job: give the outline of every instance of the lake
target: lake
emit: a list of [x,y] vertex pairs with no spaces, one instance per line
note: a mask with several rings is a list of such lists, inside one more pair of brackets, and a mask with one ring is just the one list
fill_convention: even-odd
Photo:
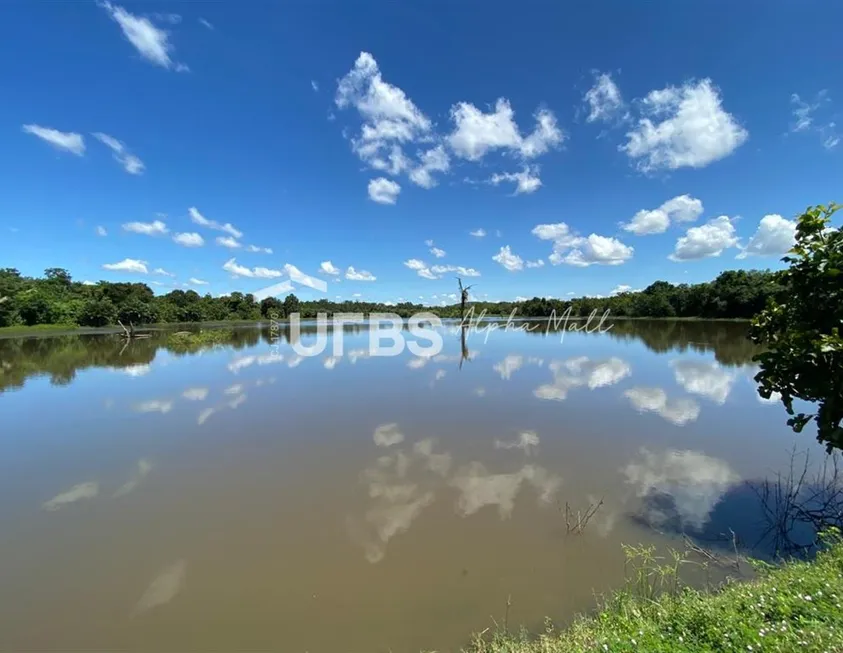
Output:
[[[369,356],[366,325],[344,329],[344,356],[300,357],[292,350],[288,329],[237,328],[225,346],[187,354],[168,348],[166,332],[125,345],[118,335],[0,339],[0,649],[257,650],[328,652],[458,650],[473,632],[495,626],[540,628],[545,616],[561,624],[595,605],[595,595],[623,584],[625,543],[681,548],[681,532],[727,556],[735,540],[750,547],[761,528],[759,504],[750,484],[786,467],[793,445],[823,453],[810,434],[793,435],[781,404],[762,400],[755,391],[753,353],[743,323],[617,321],[607,333],[510,332],[468,333],[465,353],[455,329],[443,329],[444,351],[433,358]],[[594,513],[577,533],[582,514]]]

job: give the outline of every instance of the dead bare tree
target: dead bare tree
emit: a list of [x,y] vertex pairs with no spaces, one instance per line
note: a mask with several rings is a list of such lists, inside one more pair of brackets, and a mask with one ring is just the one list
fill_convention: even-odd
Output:
[[469,298],[469,291],[474,285],[464,286],[460,277],[457,277],[460,294],[460,316],[461,322],[464,318],[465,314],[465,306]]

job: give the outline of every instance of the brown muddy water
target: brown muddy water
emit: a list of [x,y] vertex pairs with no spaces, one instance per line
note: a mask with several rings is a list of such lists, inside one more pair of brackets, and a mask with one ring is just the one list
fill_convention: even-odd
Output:
[[[595,596],[624,583],[623,543],[678,546],[683,531],[708,546],[731,548],[724,536],[732,527],[742,543],[752,543],[759,511],[746,485],[783,467],[793,444],[817,446],[809,435],[792,435],[781,406],[758,398],[745,326],[731,323],[619,322],[607,334],[499,332],[468,336],[466,361],[457,334],[444,331],[445,349],[434,358],[368,356],[368,328],[347,329],[344,356],[300,357],[293,352],[287,332],[237,328],[228,345],[186,354],[168,346],[165,333],[124,346],[115,334],[0,340],[0,650],[79,650],[387,652],[457,651],[473,632],[498,624],[539,628],[546,616],[560,623],[595,606]],[[581,535],[568,532],[564,510],[582,512],[603,500]]]

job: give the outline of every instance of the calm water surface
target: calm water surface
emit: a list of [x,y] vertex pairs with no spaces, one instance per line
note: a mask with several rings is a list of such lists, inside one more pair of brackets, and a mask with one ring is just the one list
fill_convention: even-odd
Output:
[[[757,508],[745,484],[784,466],[794,442],[811,447],[811,436],[791,434],[781,405],[759,400],[744,326],[725,323],[620,322],[607,334],[498,332],[468,337],[469,360],[462,361],[459,336],[445,331],[445,350],[433,359],[368,357],[368,329],[346,330],[344,357],[299,358],[282,332],[275,351],[269,330],[237,329],[229,345],[188,355],[168,350],[163,334],[124,347],[118,336],[58,337],[0,341],[0,649],[370,651],[456,650],[475,632],[502,621],[510,598],[509,626],[538,627],[546,615],[560,622],[594,605],[594,595],[623,583],[623,542],[675,546],[683,531],[715,547],[730,527],[748,543],[757,525]],[[580,536],[567,533],[563,507],[580,512],[603,499],[603,504]]]

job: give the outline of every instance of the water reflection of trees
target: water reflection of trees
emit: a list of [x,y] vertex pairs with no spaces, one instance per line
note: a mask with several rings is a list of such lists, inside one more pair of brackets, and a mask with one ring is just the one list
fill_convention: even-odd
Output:
[[[600,330],[610,327],[604,334],[615,339],[631,342],[642,342],[648,349],[657,353],[692,351],[702,353],[713,352],[716,360],[723,365],[735,366],[749,364],[753,356],[761,350],[748,339],[748,325],[740,322],[676,320],[652,320],[606,319]],[[528,333],[544,336],[557,333],[566,326],[561,320],[558,325],[543,320],[534,322],[537,326]],[[589,331],[581,331],[596,336],[599,316],[589,326]],[[570,330],[574,324],[579,329],[585,322],[570,321],[566,327]]]
[[[70,335],[29,338],[0,339],[0,391],[22,386],[28,377],[47,375],[53,384],[62,385],[72,382],[78,370],[107,367],[124,368],[151,363],[161,348],[173,355],[188,355],[195,352],[182,350],[167,343],[170,330],[154,330],[150,338],[133,342],[125,349],[123,340],[116,335]],[[632,342],[641,341],[654,352],[683,351],[713,352],[717,361],[724,365],[746,365],[758,350],[746,337],[746,325],[737,323],[716,322],[616,320],[607,334],[611,337]],[[286,323],[258,328],[234,328],[225,346],[238,350],[253,347],[262,341],[268,345],[294,343],[298,336]],[[369,324],[345,324],[342,328],[345,334],[353,335],[369,331]],[[302,324],[300,335],[306,337],[316,333],[316,323]],[[547,335],[546,322],[530,333]]]

